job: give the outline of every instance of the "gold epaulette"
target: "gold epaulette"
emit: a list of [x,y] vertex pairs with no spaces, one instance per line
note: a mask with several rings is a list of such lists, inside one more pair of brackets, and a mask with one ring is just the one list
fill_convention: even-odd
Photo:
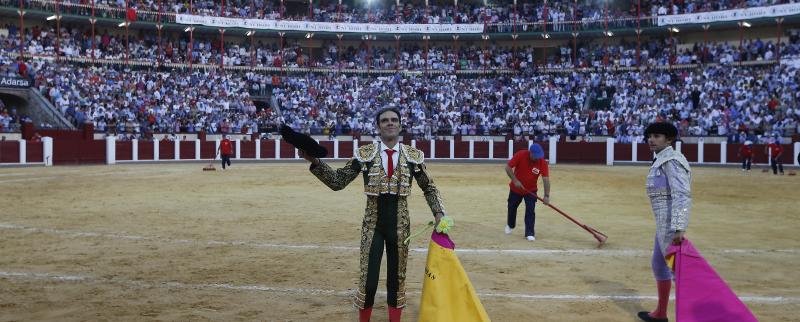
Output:
[[371,144],[365,145],[358,148],[355,156],[358,161],[362,163],[372,161],[376,157],[378,150],[378,143]]
[[424,153],[420,150],[408,145],[402,145],[403,151],[408,161],[415,164],[422,164],[424,161]]

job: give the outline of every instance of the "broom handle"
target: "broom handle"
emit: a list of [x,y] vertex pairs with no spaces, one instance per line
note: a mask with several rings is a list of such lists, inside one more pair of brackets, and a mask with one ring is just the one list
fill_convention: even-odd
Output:
[[[552,209],[556,211],[570,220],[574,223],[584,228],[585,229],[589,230],[585,225],[579,222],[559,209],[548,202],[546,202],[540,197],[537,194],[532,192],[528,190],[523,186],[521,189],[528,194],[529,194],[533,196],[537,199],[544,203]],[[517,180],[519,180],[518,177]]]
[[[598,234],[605,236],[604,234],[578,221],[548,202],[546,205],[571,221],[585,230],[591,233],[596,239],[601,240],[597,235]],[[544,200],[534,193],[528,190],[523,187],[522,190],[529,194],[533,196],[544,203]]]
[[584,226],[583,224],[577,221],[577,220],[565,213],[555,206],[549,203],[549,202],[545,203],[545,201],[540,197],[538,195],[527,190],[525,190],[525,192],[532,195],[540,201],[546,204],[547,206],[556,211],[570,220],[576,224],[580,226]]

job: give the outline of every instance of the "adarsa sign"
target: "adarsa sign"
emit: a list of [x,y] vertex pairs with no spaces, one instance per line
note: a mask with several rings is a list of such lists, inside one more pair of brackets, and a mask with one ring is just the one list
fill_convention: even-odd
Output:
[[31,82],[27,79],[15,77],[0,76],[0,87],[23,88],[27,88],[31,87]]

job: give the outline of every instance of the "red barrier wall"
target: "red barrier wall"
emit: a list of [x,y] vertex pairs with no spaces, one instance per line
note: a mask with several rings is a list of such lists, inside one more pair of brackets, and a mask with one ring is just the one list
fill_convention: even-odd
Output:
[[[54,164],[105,163],[105,140],[91,140],[62,139],[54,141]],[[606,142],[558,142],[557,163],[577,163],[604,164],[606,157]],[[275,140],[269,140],[240,142],[242,159],[255,159],[256,143],[261,144],[261,159],[275,159]],[[6,141],[0,143],[0,163],[19,163],[19,141]],[[26,156],[27,162],[43,162],[43,142],[35,143],[27,142]],[[123,161],[133,160],[132,142],[119,140],[116,144],[116,160]],[[719,144],[704,144],[704,162],[717,163],[721,160]],[[153,160],[153,141],[138,141],[138,160]],[[616,143],[614,147],[615,161],[627,161],[631,159],[631,144]],[[193,160],[195,156],[195,141],[180,141],[180,160]],[[174,141],[159,141],[160,160],[174,160]],[[436,159],[450,159],[450,140],[436,140]],[[474,146],[474,158],[485,159],[489,157],[489,141],[475,141]],[[201,159],[212,159],[216,154],[216,146],[214,141],[201,141]],[[508,141],[494,142],[494,158],[500,160],[508,160]],[[469,157],[469,141],[456,141],[454,143],[456,159],[464,159]],[[754,163],[768,163],[765,145],[753,145]],[[737,156],[741,144],[728,144],[726,157],[728,163],[737,163],[742,160]],[[698,153],[696,144],[682,144],[682,151],[690,162],[696,162]],[[339,141],[339,157],[345,159],[352,157],[352,141]],[[652,161],[652,155],[647,144],[637,144],[638,161]],[[294,159],[294,147],[281,140],[281,159]],[[785,165],[793,165],[793,145],[785,144],[782,160]],[[424,152],[430,160],[430,141],[416,141],[416,147]],[[514,152],[528,148],[528,141],[514,141]],[[320,144],[329,150],[329,158],[333,157],[333,141],[321,141]],[[537,142],[543,146],[547,157],[549,157],[549,142]],[[358,146],[371,145],[373,141],[360,141]]]
[[[769,163],[767,151],[765,150],[767,145],[761,144],[754,144],[752,148],[753,152],[753,163]],[[742,144],[729,144],[727,148],[728,163],[733,163],[740,162],[743,160],[738,155],[740,149]],[[783,144],[784,150],[781,160],[784,165],[790,165],[794,163],[793,154],[795,153],[791,144]]]
[[191,160],[195,159],[195,149],[196,149],[195,145],[196,145],[195,141],[180,141],[179,151],[180,153],[180,159],[185,160]]
[[721,145],[717,144],[704,144],[704,162],[713,162],[717,163],[721,161],[720,152],[721,148]]
[[[515,153],[522,150],[528,150],[530,146],[530,145],[528,141],[514,141],[513,143],[514,147],[513,149],[513,153]],[[542,146],[544,151],[545,151],[545,158],[549,157],[548,156],[547,152],[549,147],[549,143],[547,142],[536,142],[538,143]],[[508,159],[507,152],[507,150],[504,150],[506,154],[506,158]],[[507,143],[506,146],[507,148]]]
[[425,156],[426,159],[429,159],[433,157],[430,154],[430,141],[416,141],[416,148],[422,151]]
[[453,156],[456,158],[469,158],[469,142],[459,141],[455,141],[454,144],[455,155]]
[[201,141],[201,159],[205,159],[207,160],[214,159],[216,155],[217,150],[215,141]]
[[261,158],[264,159],[274,159],[275,157],[275,141],[273,140],[262,140],[260,141],[259,141],[261,145]]
[[592,142],[564,142],[558,144],[556,151],[556,159],[557,163],[579,163],[604,164],[606,160],[606,143]]
[[475,141],[474,144],[474,158],[488,158],[489,156],[489,146],[490,142],[486,141],[485,142],[481,141]]
[[732,163],[737,163],[735,162],[741,163],[742,159],[738,156],[739,150],[741,148],[742,144],[738,144],[734,143],[735,144],[728,144],[727,147],[727,152],[726,154],[727,158],[727,162]]
[[280,157],[283,159],[294,159],[295,157],[295,147],[292,145],[282,140],[281,142],[280,140]]
[[[632,145],[624,143],[614,143],[614,161],[632,161]],[[638,153],[638,148],[637,151]]]
[[760,144],[753,144],[752,148],[753,152],[753,158],[752,162],[755,163],[769,163],[769,160],[768,155],[766,152],[766,146],[768,145]]
[[90,141],[80,140],[62,140],[54,143],[53,150],[53,165],[78,164],[90,164],[105,163],[106,155],[105,141],[101,140],[94,140]]
[[133,145],[131,141],[117,141],[115,145],[116,153],[115,157],[117,161],[126,161],[133,160],[133,149],[132,147]]
[[688,162],[697,162],[698,158],[698,145],[696,144],[687,144],[683,143],[681,147],[681,151],[686,158]]
[[138,153],[139,151],[138,159],[141,160],[153,160],[154,158],[154,145],[153,141],[138,141]]
[[641,144],[637,144],[637,161],[652,161],[653,159],[653,153],[650,149],[649,145],[640,143]]
[[508,160],[508,142],[506,141],[501,142],[497,141],[493,143],[493,149],[494,158],[497,159]]
[[256,152],[255,147],[255,142],[253,141],[241,141],[240,144],[241,151],[240,152],[240,158],[245,158],[254,159],[255,157]]
[[159,141],[159,159],[162,160],[173,160],[175,156],[174,146],[174,142],[170,141],[166,141],[162,140],[163,141]]
[[339,157],[342,158],[349,158],[353,157],[353,142],[351,141],[339,141]]
[[322,141],[318,143],[327,149],[328,152],[327,155],[328,158],[333,158],[334,156],[334,142],[332,141]]
[[446,141],[438,140],[439,141],[435,141],[436,146],[435,149],[436,158],[450,158],[450,140]]
[[796,156],[792,145],[787,144],[783,144],[785,145],[782,145],[784,149],[783,153],[780,159],[784,165],[792,165],[794,162]]
[[26,151],[26,156],[27,162],[44,162],[43,155],[43,142],[27,142]]
[[54,139],[54,143],[63,140],[83,140],[84,136],[83,131],[61,130],[51,130],[40,129],[36,130],[42,137],[50,137]]
[[0,163],[20,163],[19,152],[19,141],[2,141],[0,144]]

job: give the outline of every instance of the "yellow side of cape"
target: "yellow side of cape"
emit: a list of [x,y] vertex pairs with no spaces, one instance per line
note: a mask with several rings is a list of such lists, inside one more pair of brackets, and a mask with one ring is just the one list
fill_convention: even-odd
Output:
[[429,247],[423,285],[422,297],[420,303],[419,322],[440,322],[447,321],[470,322],[474,321],[481,322],[490,320],[454,251],[443,247],[431,240]]

